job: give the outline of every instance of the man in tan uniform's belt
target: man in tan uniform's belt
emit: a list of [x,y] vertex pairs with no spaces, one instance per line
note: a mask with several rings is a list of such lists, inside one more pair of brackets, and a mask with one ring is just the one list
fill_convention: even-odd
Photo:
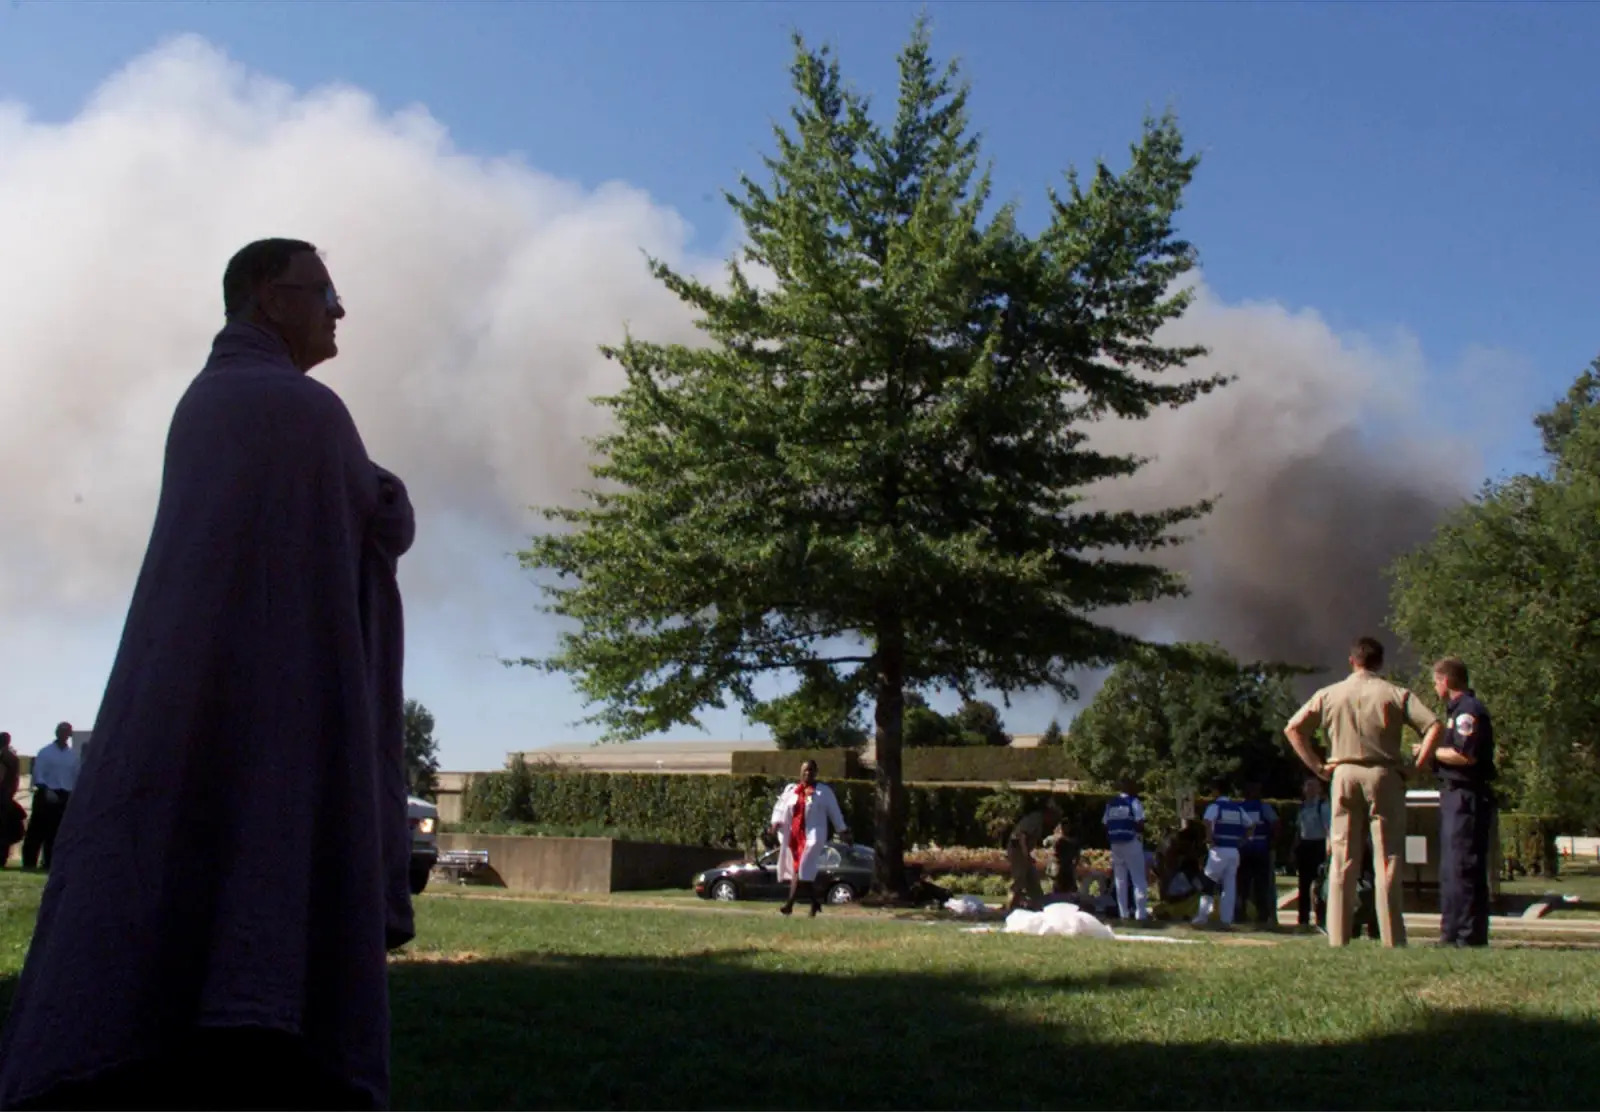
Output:
[[[1408,725],[1420,735],[1425,750],[1432,747],[1442,729],[1434,714],[1415,694],[1376,675],[1383,662],[1383,648],[1376,640],[1363,636],[1353,645],[1349,659],[1352,673],[1347,679],[1317,691],[1291,719],[1284,732],[1302,761],[1320,778],[1333,782],[1328,893],[1328,936],[1332,946],[1343,946],[1349,941],[1362,861],[1362,839],[1352,837],[1364,820],[1369,822],[1374,856],[1375,897],[1382,943],[1388,947],[1405,945],[1401,882],[1398,878],[1406,824],[1401,745],[1403,727]],[[1320,726],[1326,730],[1331,755],[1325,762],[1313,748],[1309,736]]]

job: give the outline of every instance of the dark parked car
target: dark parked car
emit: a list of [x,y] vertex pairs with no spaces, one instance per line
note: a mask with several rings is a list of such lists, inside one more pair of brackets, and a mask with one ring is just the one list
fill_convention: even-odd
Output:
[[[721,900],[760,899],[786,899],[788,894],[788,883],[779,881],[777,869],[778,849],[763,853],[756,861],[744,860],[728,862],[696,875],[693,884],[694,892],[702,898]],[[859,899],[871,890],[875,859],[871,847],[849,844],[831,843],[824,847],[816,880],[817,890],[828,904],[843,904]]]

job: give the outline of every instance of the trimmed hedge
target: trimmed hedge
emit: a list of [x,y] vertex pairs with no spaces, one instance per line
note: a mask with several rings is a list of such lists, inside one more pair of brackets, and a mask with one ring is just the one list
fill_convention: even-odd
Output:
[[[751,848],[768,822],[774,801],[792,776],[609,773],[536,770],[518,759],[507,771],[470,777],[463,796],[463,827],[514,823],[525,827],[626,830],[637,837],[681,844]],[[980,803],[996,793],[989,787],[908,784],[906,846],[982,847],[1000,844],[980,818]],[[1507,811],[1499,816],[1503,857],[1545,877],[1559,873],[1556,818]],[[1109,792],[1012,792],[1025,812],[1053,797],[1084,852],[1109,847],[1101,817]],[[866,780],[828,778],[856,841],[871,842],[874,832],[875,784]],[[1273,800],[1281,824],[1274,855],[1279,866],[1292,862],[1299,800]],[[1157,807],[1152,807],[1149,844],[1156,845],[1171,831],[1172,821]]]
[[[902,777],[907,783],[960,781],[988,783],[995,782],[1084,779],[1083,774],[1060,747],[1016,748],[993,746],[911,747],[902,751]],[[828,781],[865,778],[860,754],[853,750],[825,749],[817,750],[734,751],[731,768],[734,775],[794,776],[800,763],[807,758],[818,760],[819,776]]]
[[597,826],[656,832],[660,841],[705,846],[750,846],[767,822],[776,796],[785,781],[770,778],[711,775],[537,771],[516,757],[507,771],[469,777],[462,796],[462,823],[536,823],[543,826]]
[[861,753],[851,749],[830,748],[805,750],[799,749],[747,751],[735,751],[732,755],[731,771],[735,775],[748,775],[795,778],[802,762],[809,759],[817,761],[819,778],[829,781],[862,779]]
[[993,746],[906,748],[902,755],[902,775],[907,782],[978,781],[1080,780],[1087,778],[1060,747],[1017,748]]
[[[653,832],[659,840],[681,844],[751,847],[768,823],[774,801],[792,777],[706,774],[611,773],[539,770],[517,759],[507,771],[470,777],[463,796],[462,824],[519,823],[552,826],[594,826]],[[995,792],[990,787],[907,785],[907,845],[992,846],[999,843],[980,820],[980,803]],[[1071,831],[1085,850],[1108,848],[1102,817],[1109,792],[1019,792],[1023,813],[1054,797]],[[855,839],[869,842],[874,835],[875,784],[866,780],[829,779]],[[1293,803],[1280,803],[1286,839],[1279,851],[1286,854],[1293,838]]]

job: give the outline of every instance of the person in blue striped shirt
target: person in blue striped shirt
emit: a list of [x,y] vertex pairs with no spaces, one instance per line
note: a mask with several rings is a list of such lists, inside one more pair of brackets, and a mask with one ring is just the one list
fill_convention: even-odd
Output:
[[1246,783],[1240,804],[1250,815],[1254,823],[1250,835],[1240,848],[1239,884],[1241,917],[1247,904],[1253,906],[1256,925],[1277,925],[1277,896],[1273,850],[1279,827],[1279,816],[1270,803],[1261,798],[1261,783],[1252,781]]
[[1219,919],[1223,926],[1232,926],[1236,904],[1240,848],[1248,838],[1255,824],[1251,815],[1236,801],[1230,798],[1228,784],[1218,784],[1218,798],[1206,808],[1203,816],[1211,844],[1203,874],[1203,892],[1198,911],[1193,922],[1196,927],[1208,925],[1220,891]]
[[1103,821],[1110,844],[1114,881],[1119,917],[1125,920],[1136,917],[1141,922],[1150,921],[1147,887],[1147,862],[1142,839],[1145,829],[1145,813],[1137,792],[1137,785],[1131,780],[1123,780],[1119,793],[1108,801],[1103,813]]

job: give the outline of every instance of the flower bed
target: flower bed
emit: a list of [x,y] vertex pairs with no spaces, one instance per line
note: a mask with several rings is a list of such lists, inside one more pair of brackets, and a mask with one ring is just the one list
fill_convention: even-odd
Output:
[[[1010,868],[1005,850],[994,848],[929,847],[915,849],[906,855],[907,863],[921,866],[926,876],[961,874],[1010,876]],[[1078,872],[1080,876],[1110,869],[1110,854],[1108,850],[1082,850],[1078,859]],[[1048,849],[1038,849],[1032,855],[1041,872],[1054,862],[1054,852]]]

